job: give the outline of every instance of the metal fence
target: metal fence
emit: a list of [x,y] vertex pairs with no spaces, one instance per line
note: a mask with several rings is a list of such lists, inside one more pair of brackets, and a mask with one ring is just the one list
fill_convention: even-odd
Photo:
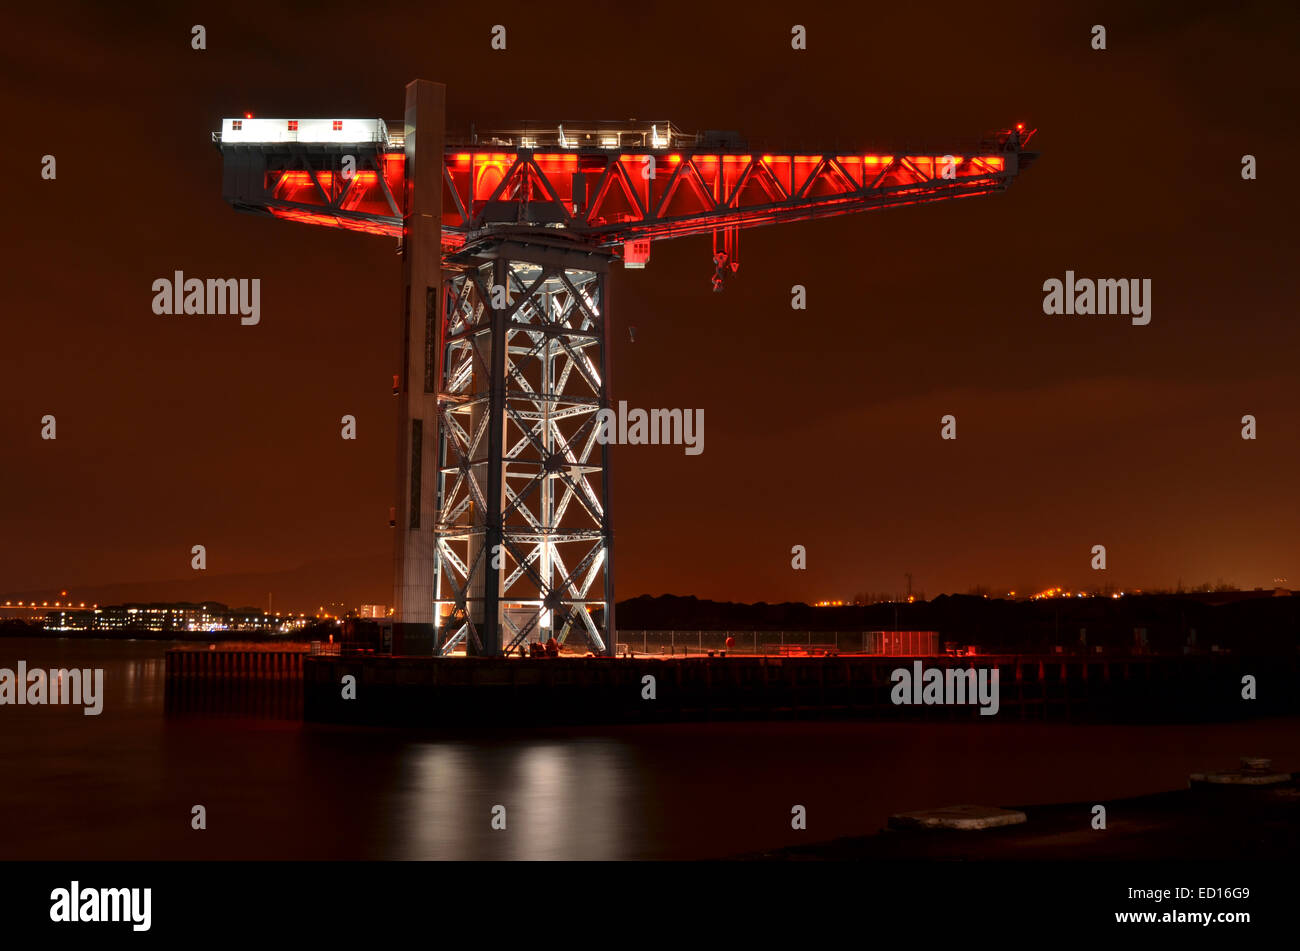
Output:
[[[934,655],[939,653],[938,633],[933,631],[888,632],[874,631],[752,631],[656,630],[620,630],[616,639],[620,652],[625,649],[633,653],[676,656],[726,650],[732,653],[755,655],[797,652],[818,653],[826,652],[895,655]],[[732,646],[727,646],[728,637],[733,639]]]

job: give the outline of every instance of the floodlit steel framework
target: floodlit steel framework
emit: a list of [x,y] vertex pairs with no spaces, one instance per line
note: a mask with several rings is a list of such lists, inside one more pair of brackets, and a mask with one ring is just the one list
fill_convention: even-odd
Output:
[[609,448],[598,441],[597,413],[610,406],[608,269],[611,260],[642,268],[656,240],[711,233],[715,291],[737,267],[740,229],[989,194],[1006,189],[1036,155],[1025,149],[1033,133],[1018,125],[967,148],[878,151],[754,149],[733,133],[683,134],[666,122],[603,133],[599,126],[530,124],[509,133],[473,135],[462,143],[445,138],[444,86],[417,80],[409,85],[402,133],[377,120],[257,120],[245,131],[240,120],[226,120],[227,138],[213,134],[224,160],[223,197],[236,208],[289,220],[401,238],[404,276],[396,528],[395,649],[411,653],[497,654],[552,635],[560,642],[579,629],[598,653],[613,655],[615,643]]
[[[707,134],[697,137],[703,144],[656,148],[580,146],[536,148],[447,144],[443,167],[442,244],[448,253],[483,235],[504,230],[561,229],[569,235],[643,264],[651,241],[708,233],[714,235],[714,254],[725,254],[727,270],[735,272],[740,229],[854,213],[873,209],[985,195],[1004,190],[1037,154],[1024,150],[1034,132],[1019,127],[1002,131],[977,147],[947,152],[756,151],[735,140],[726,149],[709,145]],[[353,144],[247,143],[226,145],[227,200],[239,208],[306,223],[401,237],[405,157],[394,139]],[[345,176],[341,161],[351,155],[355,171]]]
[[[608,445],[598,442],[597,413],[609,405],[606,291],[608,253],[536,237],[483,242],[450,259],[459,272],[447,285],[439,394],[436,582],[441,634],[437,652],[445,654],[463,643],[468,653],[481,654],[553,637],[562,644],[576,627],[599,654],[613,650],[613,533],[609,510]],[[513,612],[498,609],[503,603],[518,606]]]

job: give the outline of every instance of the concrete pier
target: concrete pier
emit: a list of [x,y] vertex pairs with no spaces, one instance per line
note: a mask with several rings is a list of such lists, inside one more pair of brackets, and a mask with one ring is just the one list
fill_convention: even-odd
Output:
[[[1289,713],[1300,707],[1300,666],[1294,658],[1016,655],[923,658],[925,668],[999,671],[999,710],[995,716],[981,716],[979,704],[894,705],[892,671],[913,665],[914,658],[867,656],[803,657],[580,658],[415,658],[346,656],[306,658],[303,663],[304,713],[307,720],[337,723],[412,726],[513,725],[551,723],[627,723],[702,719],[856,717],[879,719],[972,719],[991,722],[1008,719],[1077,719],[1143,722],[1220,720]],[[1249,672],[1268,685],[1257,700],[1241,700],[1240,678]],[[355,677],[355,699],[343,699],[343,677]]]

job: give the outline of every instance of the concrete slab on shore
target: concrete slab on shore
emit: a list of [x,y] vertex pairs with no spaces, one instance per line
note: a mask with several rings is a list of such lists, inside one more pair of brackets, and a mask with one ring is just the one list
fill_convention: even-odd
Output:
[[888,824],[893,829],[948,829],[974,831],[1023,823],[1027,820],[1024,812],[993,807],[967,804],[896,814],[889,817]]
[[1216,785],[1245,785],[1254,786],[1283,784],[1291,781],[1293,775],[1289,773],[1254,773],[1242,770],[1215,773],[1194,773],[1190,775],[1189,782],[1193,784],[1201,783]]
[[1194,773],[1189,776],[1189,785],[1194,786],[1198,784],[1260,786],[1277,785],[1290,782],[1293,774],[1273,771],[1271,759],[1256,757],[1241,757],[1241,769],[1209,773]]
[[1292,863],[1300,850],[1300,791],[1294,783],[1284,785],[1228,787],[1204,784],[1181,790],[1106,802],[1107,828],[1092,827],[1094,801],[1018,807],[1027,817],[1024,823],[993,828],[979,835],[939,827],[925,833],[887,828],[874,833],[735,856],[739,860],[896,862],[913,860],[972,861],[1074,860],[1115,862],[1186,861],[1259,861]]

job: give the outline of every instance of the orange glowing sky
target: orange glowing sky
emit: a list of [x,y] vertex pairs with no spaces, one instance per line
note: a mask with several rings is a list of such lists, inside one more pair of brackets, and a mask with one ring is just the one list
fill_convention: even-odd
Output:
[[[391,603],[391,506],[400,268],[392,239],[237,214],[221,200],[221,161],[208,136],[229,115],[400,115],[404,83],[415,76],[446,82],[450,121],[460,128],[518,115],[667,116],[683,129],[735,128],[757,143],[861,146],[971,138],[1022,119],[1037,127],[1042,158],[1004,195],[745,232],[739,275],[714,295],[707,237],[657,244],[645,271],[615,270],[614,396],[635,406],[704,408],[705,453],[689,457],[672,445],[615,448],[617,597],[669,591],[723,600],[815,600],[905,589],[904,571],[920,592],[1099,588],[1089,549],[1104,543],[1116,588],[1300,582],[1300,508],[1294,501],[1300,458],[1294,295],[1296,227],[1288,161],[1296,149],[1295,9],[1193,10],[1182,4],[1014,5],[937,32],[910,7],[801,8],[810,50],[791,52],[789,5],[761,2],[670,21],[656,4],[574,19],[591,38],[557,57],[555,8],[503,2],[490,19],[509,25],[508,51],[490,53],[488,19],[429,4],[338,18],[223,5],[197,13],[41,4],[14,12],[3,40],[7,122],[24,133],[6,152],[5,281],[0,286],[0,445],[0,595],[179,579],[190,596],[264,604],[269,584],[284,610],[309,610],[326,601]],[[154,316],[150,282],[174,272],[262,279],[262,323]],[[1144,328],[1123,319],[1044,317],[1042,283],[1071,269],[1081,276],[1151,278],[1154,319]],[[210,570],[200,585],[189,572],[190,545],[206,544]],[[190,23],[207,25],[209,50],[189,49]],[[1089,28],[1108,25],[1109,50],[1089,50]],[[1241,155],[1258,156],[1259,181],[1240,180]],[[957,415],[958,440],[939,440],[939,417]],[[338,439],[342,414],[357,416],[359,440]],[[808,311],[790,311],[791,285],[807,287]],[[57,155],[58,180],[40,180],[39,158]],[[58,441],[40,440],[42,415],[57,415]],[[1241,416],[1257,416],[1259,439],[1240,439]],[[791,570],[793,544],[807,546],[808,570]]]

